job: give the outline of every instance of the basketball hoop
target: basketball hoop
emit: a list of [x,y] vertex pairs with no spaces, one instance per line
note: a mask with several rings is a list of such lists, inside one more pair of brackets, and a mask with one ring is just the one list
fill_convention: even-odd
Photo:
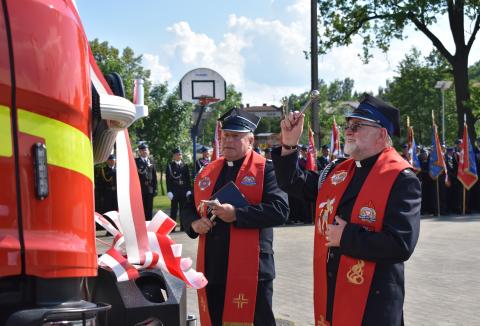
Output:
[[211,103],[214,103],[219,101],[221,99],[211,97],[207,97],[203,96],[198,99],[201,106],[207,106]]

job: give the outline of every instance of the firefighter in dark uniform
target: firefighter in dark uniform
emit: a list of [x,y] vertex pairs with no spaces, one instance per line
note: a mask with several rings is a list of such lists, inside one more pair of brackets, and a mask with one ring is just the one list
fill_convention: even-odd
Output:
[[96,211],[100,213],[105,213],[111,211],[118,211],[117,193],[116,182],[116,160],[115,155],[111,154],[108,158],[105,166],[97,170],[95,179],[96,183],[95,191],[97,195],[98,202]]
[[435,211],[434,204],[435,203],[434,196],[436,196],[436,187],[432,179],[429,174],[429,153],[425,148],[421,148],[420,152],[418,157],[420,162],[421,170],[417,175],[421,183],[422,191],[422,197],[421,214],[424,215],[434,214]]
[[195,165],[195,174],[197,174],[200,169],[210,163],[210,154],[208,150],[205,146],[202,146],[200,150],[202,157],[196,160]]
[[401,157],[407,161],[410,162],[410,154],[408,150],[408,144],[403,144],[402,146],[402,150]]
[[328,145],[323,145],[322,148],[322,156],[320,156],[317,160],[317,168],[320,173],[330,162],[330,150]]
[[445,156],[445,162],[447,170],[448,177],[450,185],[446,190],[446,197],[447,213],[457,214],[461,213],[461,208],[458,202],[457,197],[458,188],[463,186],[459,182],[457,178],[458,163],[457,156],[454,151],[454,147],[448,147]]
[[[185,231],[192,239],[200,236],[197,260],[197,270],[203,271],[209,282],[204,293],[199,290],[199,308],[202,325],[210,318],[212,325],[217,326],[227,323],[232,323],[267,326],[276,325],[272,309],[272,295],[275,272],[272,246],[273,238],[273,227],[285,223],[288,213],[287,195],[279,189],[274,175],[273,164],[252,150],[254,139],[253,132],[257,126],[260,118],[235,107],[220,118],[223,122],[222,143],[222,157],[206,166],[195,179],[193,193],[181,215]],[[236,208],[226,203],[214,207],[210,213],[216,216],[213,223],[200,207],[199,203],[201,198],[207,199],[230,181],[234,181],[249,203],[248,206]],[[250,295],[252,290],[256,295]]]
[[385,325],[403,325],[404,279],[404,263],[412,254],[419,236],[421,195],[420,183],[408,162],[403,159],[392,146],[391,136],[399,134],[399,113],[397,109],[370,95],[366,95],[357,108],[348,116],[345,131],[345,152],[350,158],[328,166],[320,176],[316,173],[300,170],[295,166],[297,153],[295,148],[303,128],[304,116],[298,112],[292,113],[281,122],[282,132],[282,147],[274,150],[272,156],[278,181],[281,188],[289,193],[299,195],[310,201],[317,201],[314,250],[314,295],[315,325],[331,324],[372,326]]
[[144,208],[145,218],[147,220],[151,220],[153,211],[153,199],[157,194],[157,178],[155,164],[153,160],[149,155],[149,149],[147,144],[143,143],[138,146],[139,153],[139,157],[135,159],[136,164],[141,186],[142,198]]
[[[182,152],[180,148],[175,148],[172,152],[172,161],[167,165],[166,172],[167,195],[171,202],[170,217],[176,221],[178,212],[182,210],[185,204],[187,196],[191,193],[191,182],[189,168],[182,160]],[[180,229],[183,230],[183,226],[180,222]]]

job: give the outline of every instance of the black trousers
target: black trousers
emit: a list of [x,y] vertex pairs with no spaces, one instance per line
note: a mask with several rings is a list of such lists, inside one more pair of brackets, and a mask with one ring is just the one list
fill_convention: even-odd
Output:
[[[177,197],[175,195],[171,201],[171,205],[170,216],[175,222],[177,219],[177,213],[180,209],[180,213],[183,208],[184,208],[186,201],[186,197]],[[181,223],[181,219],[179,217],[179,224],[182,231],[183,229],[183,227]]]
[[[272,308],[273,286],[273,280],[258,281],[257,295],[254,318],[254,325],[259,326],[275,326],[276,324]],[[207,284],[206,290],[211,321],[213,326],[222,326],[222,319],[224,304],[226,284]]]
[[142,200],[144,209],[145,219],[146,220],[150,220],[152,219],[153,205],[153,199],[154,197],[153,193],[143,192],[142,190]]

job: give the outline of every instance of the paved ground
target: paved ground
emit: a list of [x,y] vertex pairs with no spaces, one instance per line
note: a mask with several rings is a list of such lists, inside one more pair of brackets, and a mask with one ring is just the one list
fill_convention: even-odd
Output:
[[[480,325],[480,215],[471,215],[466,217],[426,217],[422,219],[420,239],[414,254],[406,264],[406,288],[405,319],[406,325],[425,326],[461,326]],[[273,305],[276,318],[286,321],[278,325],[313,325],[312,258],[313,226],[276,227],[274,245],[277,275],[274,285]],[[183,256],[195,259],[197,242],[189,238],[182,232],[176,232],[171,236],[175,241],[183,244]],[[187,289],[188,312],[198,316],[197,300],[195,290]]]

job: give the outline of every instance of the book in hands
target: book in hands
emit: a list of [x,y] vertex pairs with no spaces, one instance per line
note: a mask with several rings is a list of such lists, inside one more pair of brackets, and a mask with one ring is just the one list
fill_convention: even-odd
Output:
[[[233,181],[230,181],[219,189],[216,193],[211,196],[211,200],[206,202],[212,202],[212,206],[207,204],[209,206],[208,211],[211,211],[211,208],[214,206],[213,202],[217,201],[222,204],[227,203],[237,208],[242,207],[249,205],[248,201],[240,191]],[[210,218],[211,222],[217,217],[213,214]]]

